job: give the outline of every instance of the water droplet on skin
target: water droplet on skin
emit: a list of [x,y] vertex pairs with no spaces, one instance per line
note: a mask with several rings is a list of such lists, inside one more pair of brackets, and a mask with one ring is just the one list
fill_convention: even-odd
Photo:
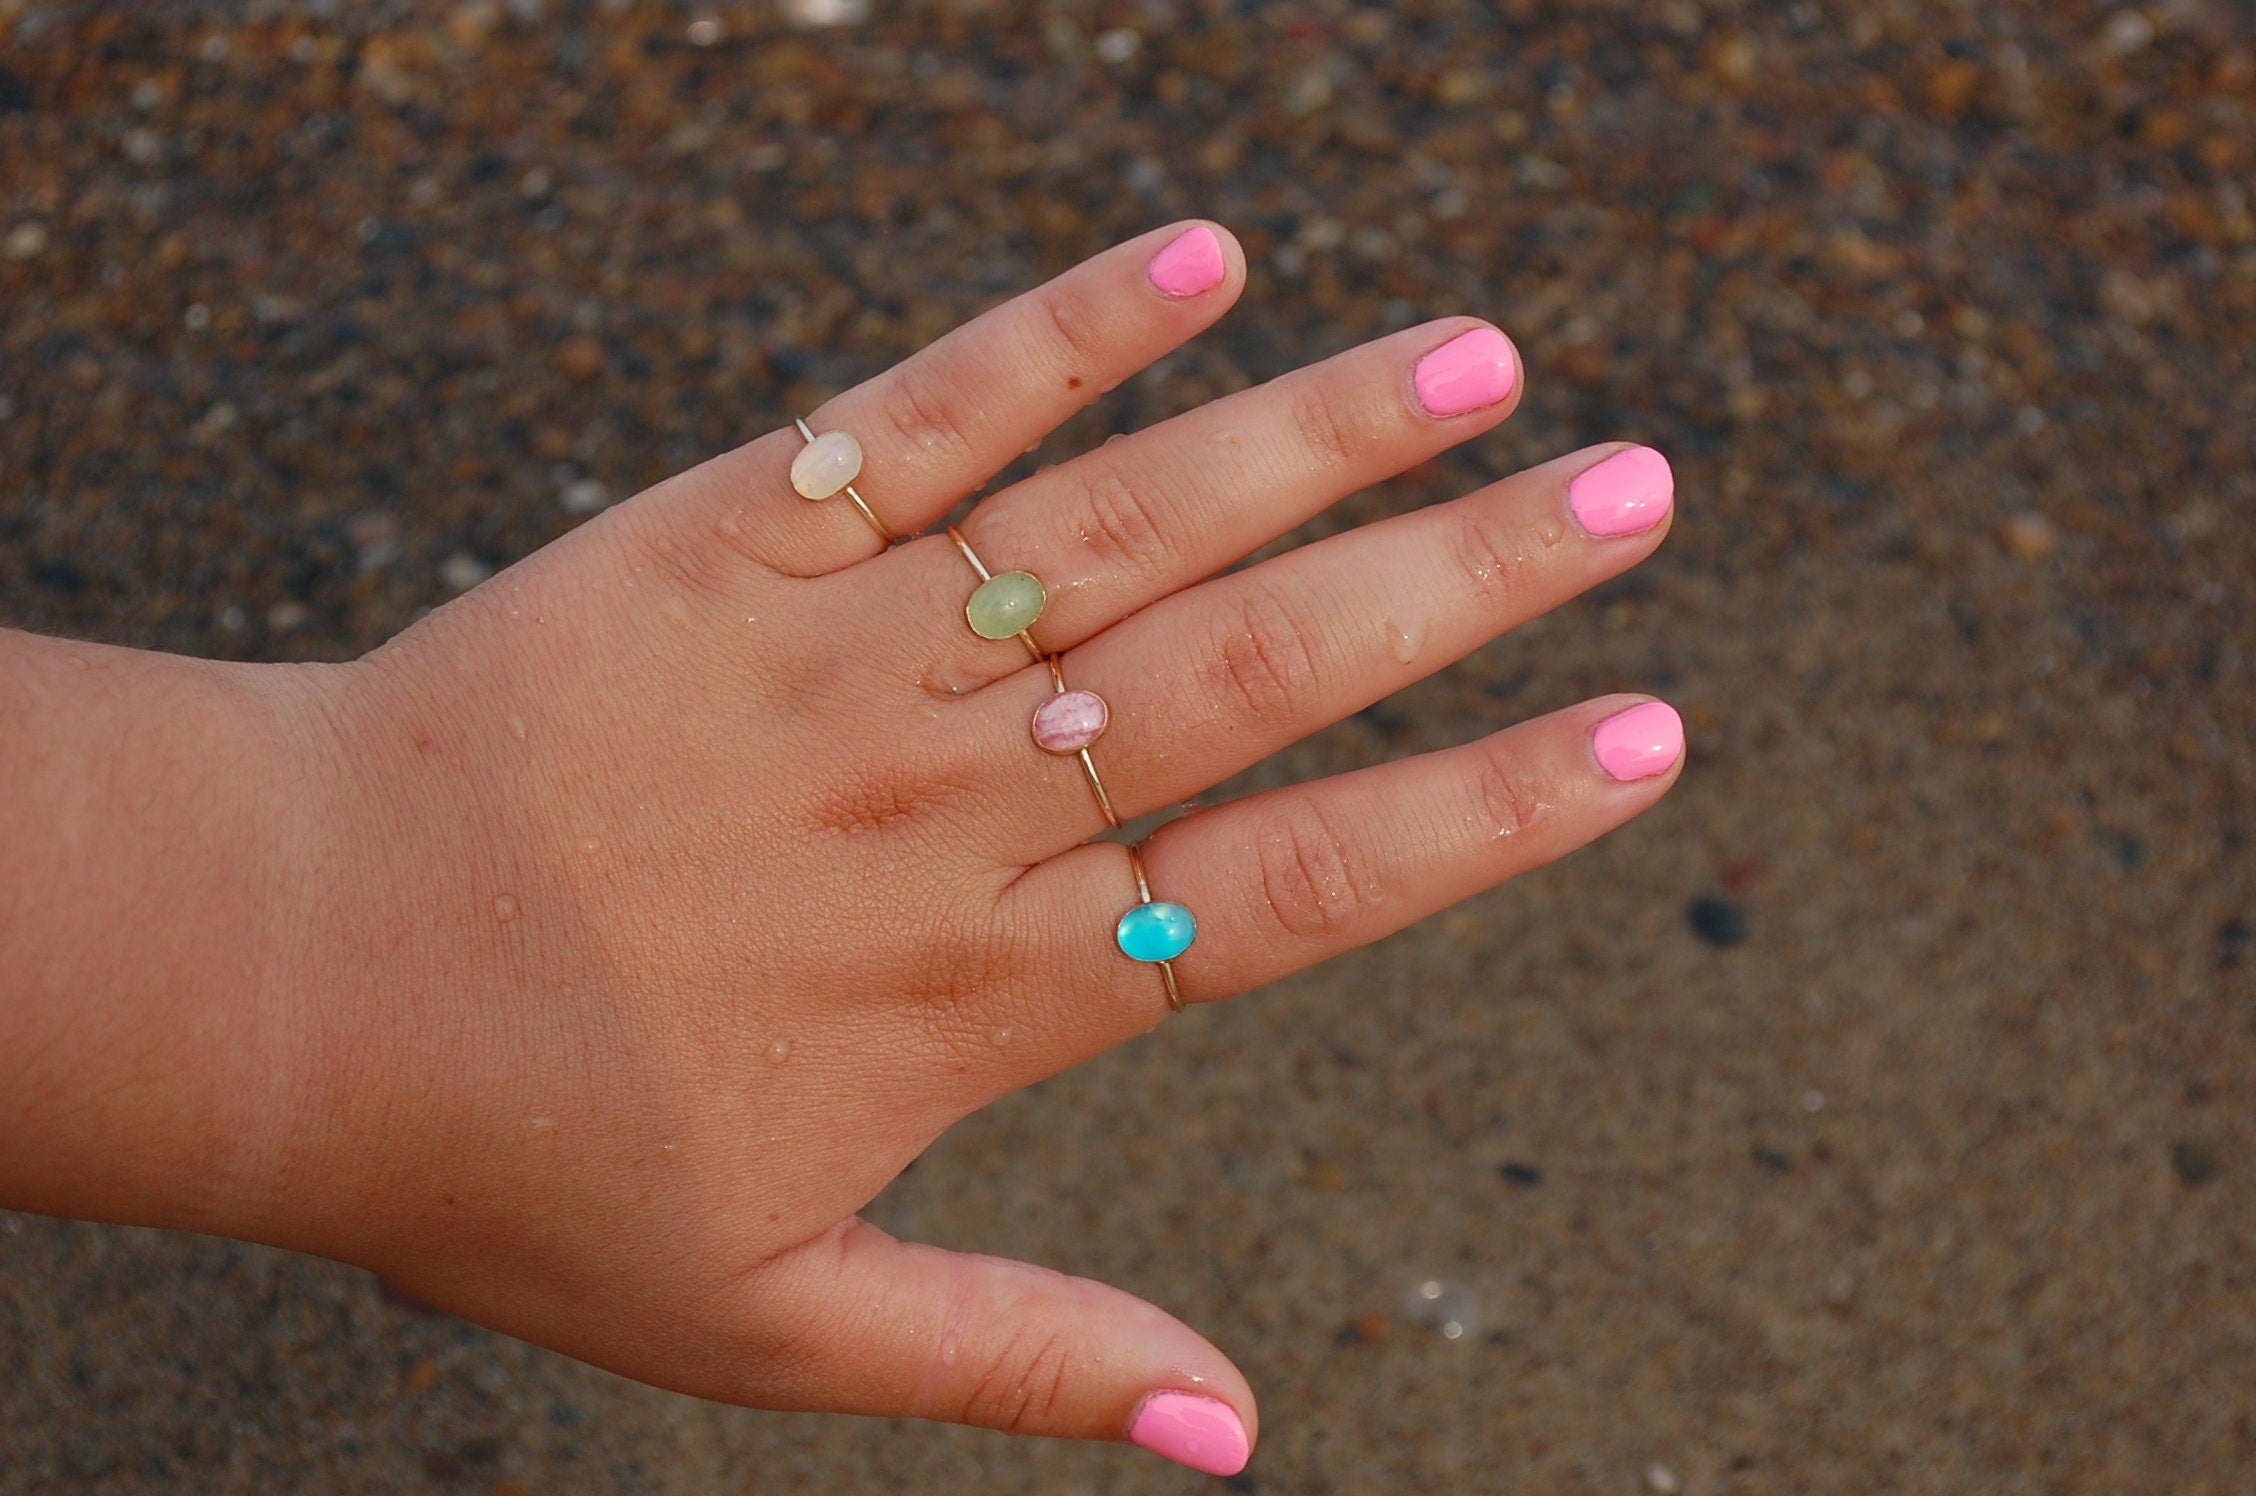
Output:
[[1002,1048],[1008,1045],[1014,1032],[1009,1026],[997,1026],[990,1031],[990,1041],[996,1048]]
[[1400,623],[1392,617],[1384,619],[1384,628],[1389,652],[1395,660],[1406,665],[1415,660],[1422,640],[1422,627]]
[[518,916],[520,909],[519,901],[513,895],[503,894],[495,897],[492,904],[493,915],[498,922],[506,923],[512,921]]
[[943,1338],[939,1351],[939,1357],[942,1364],[951,1367],[957,1364],[961,1351],[961,1337],[951,1333]]
[[766,1060],[772,1065],[781,1065],[787,1062],[791,1053],[791,1043],[784,1039],[778,1039],[771,1042],[765,1053]]
[[725,513],[718,522],[718,528],[724,534],[733,536],[741,533],[743,510],[741,506]]
[[584,855],[593,855],[601,850],[602,843],[599,838],[590,836],[579,839],[577,845],[578,851]]
[[1536,533],[1540,541],[1547,548],[1554,547],[1564,538],[1565,528],[1563,522],[1552,516],[1546,516],[1538,524]]
[[512,736],[520,741],[526,740],[528,733],[528,728],[524,718],[512,715],[507,722],[508,729]]
[[688,625],[694,620],[689,604],[684,598],[677,596],[669,596],[661,606],[661,611],[681,624]]
[[662,1151],[670,1152],[675,1151],[678,1146],[676,1142],[668,1141],[661,1145]]
[[556,1124],[555,1117],[546,1115],[539,1115],[530,1118],[528,1124],[530,1128],[536,1131],[543,1131],[552,1130]]

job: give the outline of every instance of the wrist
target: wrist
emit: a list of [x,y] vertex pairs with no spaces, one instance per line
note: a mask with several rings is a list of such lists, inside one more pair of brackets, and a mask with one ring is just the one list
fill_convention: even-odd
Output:
[[307,892],[301,831],[322,775],[310,771],[321,733],[317,667],[240,666],[10,634],[0,639],[0,754],[10,793],[0,811],[0,944],[10,955],[0,979],[0,1048],[12,1058],[0,1080],[0,1201],[53,1214],[256,1235],[251,1209],[288,1089],[287,931]]

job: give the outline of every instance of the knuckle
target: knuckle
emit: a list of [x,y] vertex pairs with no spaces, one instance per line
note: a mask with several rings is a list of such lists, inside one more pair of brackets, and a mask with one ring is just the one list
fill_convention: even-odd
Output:
[[1296,383],[1289,397],[1289,415],[1298,441],[1324,469],[1348,466],[1354,459],[1359,443],[1355,432],[1340,404],[1338,395],[1322,379],[1310,378]]
[[816,796],[809,813],[812,823],[822,830],[851,836],[892,831],[919,818],[951,798],[944,786],[915,782],[885,773],[847,773],[823,788]]
[[924,934],[918,955],[903,965],[895,988],[904,1006],[918,1019],[931,1048],[960,1066],[978,1048],[965,1026],[991,993],[1016,985],[1018,960],[1007,938],[979,918],[951,911],[928,915],[923,919]]
[[982,1374],[966,1389],[959,1422],[1013,1433],[1039,1432],[1050,1427],[1067,1390],[1073,1367],[1072,1340],[1055,1326],[1025,1327],[1011,1334],[989,1361]]
[[1479,753],[1468,787],[1479,822],[1493,838],[1509,839],[1535,826],[1547,807],[1540,785],[1508,751],[1492,746]]
[[1496,509],[1471,504],[1454,528],[1451,543],[1458,566],[1476,587],[1485,591],[1507,587],[1527,566],[1527,552],[1522,534]]
[[1108,347],[1100,321],[1087,301],[1065,291],[1052,290],[1038,295],[1037,305],[1059,358],[1069,374],[1100,366]]
[[896,368],[883,403],[884,421],[908,446],[920,454],[934,456],[950,462],[968,462],[976,455],[977,445],[972,433],[973,413],[969,393],[976,383],[959,378],[933,356],[913,358]]
[[1118,465],[1097,458],[1083,484],[1082,506],[1086,519],[1084,538],[1097,568],[1108,572],[1117,568],[1140,572],[1171,554],[1166,529],[1146,493],[1130,480]]
[[1212,651],[1211,674],[1216,691],[1233,710],[1254,721],[1285,722],[1296,720],[1320,690],[1320,667],[1296,612],[1266,587],[1250,586],[1224,615]]
[[1348,843],[1312,800],[1303,796],[1282,814],[1276,827],[1259,842],[1258,853],[1262,889],[1277,922],[1286,933],[1301,940],[1322,941],[1345,934],[1358,920],[1366,899]]

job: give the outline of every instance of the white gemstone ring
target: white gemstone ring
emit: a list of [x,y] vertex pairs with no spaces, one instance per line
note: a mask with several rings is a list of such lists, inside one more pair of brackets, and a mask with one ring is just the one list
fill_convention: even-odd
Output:
[[810,501],[822,501],[843,492],[885,545],[891,545],[896,539],[852,485],[863,463],[863,452],[857,440],[847,431],[832,431],[817,437],[804,420],[794,417],[794,423],[807,444],[791,463],[790,478],[795,491]]

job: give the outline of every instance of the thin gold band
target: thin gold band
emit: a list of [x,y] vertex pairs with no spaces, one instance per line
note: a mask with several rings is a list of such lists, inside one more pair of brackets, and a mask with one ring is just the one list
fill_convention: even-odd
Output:
[[[1091,757],[1090,749],[1085,746],[1076,752],[1095,799],[1108,825],[1113,829],[1120,829],[1121,823],[1114,810]],[[1055,655],[1046,657],[1053,680],[1054,695],[1063,695],[1068,693],[1059,658]]]
[[[841,490],[886,546],[894,544],[896,539],[852,485],[848,484]],[[811,444],[817,438],[803,419],[795,416],[794,423],[804,440]]]
[[[992,580],[992,575],[957,527],[951,525],[946,527],[946,533],[978,575],[982,583]],[[1031,636],[1030,631],[1022,630],[1015,636],[1026,649],[1032,661],[1039,662],[1045,658],[1044,653]]]
[[[1141,902],[1147,905],[1154,902],[1150,889],[1139,843],[1126,843],[1130,867],[1136,882]],[[1157,965],[1162,974],[1171,1011],[1181,1012],[1184,1004],[1170,959],[1151,963]]]

